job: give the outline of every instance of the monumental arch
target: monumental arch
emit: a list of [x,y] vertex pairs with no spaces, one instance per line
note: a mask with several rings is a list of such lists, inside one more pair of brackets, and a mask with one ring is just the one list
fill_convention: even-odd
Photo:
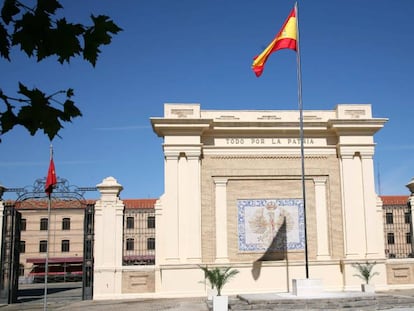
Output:
[[165,174],[165,191],[157,205],[156,292],[174,295],[198,295],[206,292],[199,266],[232,266],[242,272],[224,288],[229,293],[281,291],[290,291],[292,279],[305,279],[305,259],[304,216],[306,212],[309,277],[321,279],[325,290],[345,290],[358,289],[361,281],[353,275],[357,272],[351,267],[354,262],[376,261],[375,271],[380,272],[372,281],[377,288],[386,289],[386,274],[381,203],[375,192],[373,156],[375,147],[374,134],[383,127],[388,119],[372,117],[371,105],[365,104],[352,105],[346,104],[337,105],[334,110],[316,110],[303,112],[306,211],[303,205],[299,110],[202,110],[199,104],[165,104],[163,118],[151,118],[153,129],[158,136],[163,138]]

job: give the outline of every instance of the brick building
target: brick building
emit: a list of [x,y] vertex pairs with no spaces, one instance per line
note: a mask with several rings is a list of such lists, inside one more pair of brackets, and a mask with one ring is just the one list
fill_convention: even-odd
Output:
[[[75,200],[52,200],[50,219],[48,221],[47,208],[47,200],[26,200],[15,205],[21,215],[20,262],[20,282],[44,281],[47,244],[47,229],[50,224],[49,243],[49,279],[59,281],[67,281],[80,280],[82,276],[84,225],[84,211],[86,204],[95,204],[94,199],[82,203]],[[125,265],[133,265],[155,264],[155,219],[154,206],[157,199],[125,199],[124,224],[124,254],[123,259]],[[6,202],[10,204],[14,202]]]
[[413,258],[413,233],[411,207],[408,204],[408,196],[381,196],[383,204],[384,229],[385,251],[387,258]]

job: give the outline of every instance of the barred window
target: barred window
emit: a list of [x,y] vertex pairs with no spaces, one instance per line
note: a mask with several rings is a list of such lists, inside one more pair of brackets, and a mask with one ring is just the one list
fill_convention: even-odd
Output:
[[62,230],[70,230],[71,221],[70,218],[63,218],[62,221]]
[[25,241],[20,241],[19,249],[20,253],[25,253],[26,243]]
[[387,212],[386,215],[386,224],[393,224],[393,213],[391,212]]
[[126,241],[126,250],[129,251],[134,250],[134,239],[132,238],[128,238]]
[[40,221],[40,230],[48,230],[48,219],[46,218],[41,218]]
[[390,244],[395,244],[394,233],[387,233],[387,243]]
[[147,228],[155,228],[155,216],[148,216],[147,221]]
[[404,214],[405,224],[410,224],[411,222],[411,213],[409,212],[405,212]]
[[26,231],[26,219],[24,218],[21,219],[20,227],[21,231]]
[[147,249],[150,250],[154,250],[155,248],[155,238],[148,238],[147,241]]
[[406,242],[407,244],[411,244],[412,242],[412,237],[411,232],[407,232],[406,235]]
[[69,252],[70,250],[70,241],[68,240],[62,240],[61,245],[61,251],[64,252]]
[[42,253],[43,253],[47,252],[47,241],[45,240],[41,240],[39,243],[39,252]]
[[126,225],[127,229],[133,229],[134,227],[134,217],[127,217],[127,220]]

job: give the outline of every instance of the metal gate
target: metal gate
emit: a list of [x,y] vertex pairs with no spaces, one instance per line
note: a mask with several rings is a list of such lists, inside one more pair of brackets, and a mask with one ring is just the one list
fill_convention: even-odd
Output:
[[[26,221],[31,222],[30,218],[21,220],[21,214],[19,210],[24,214],[29,210],[33,213],[42,212],[44,215],[48,200],[44,190],[46,178],[36,180],[32,187],[6,189],[6,192],[17,192],[17,197],[13,206],[4,209],[3,224],[3,234],[1,264],[0,298],[3,303],[12,303],[17,301],[18,293],[19,269],[19,252],[22,247],[20,242],[21,236],[20,225],[24,223],[24,230],[25,239],[33,234],[38,234],[39,251],[33,251],[29,255],[36,253],[30,260],[26,251],[23,257],[25,264],[32,263],[35,268],[29,272],[40,282],[45,279],[58,281],[61,275],[64,281],[70,279],[82,277],[82,300],[88,300],[93,298],[93,253],[94,231],[94,201],[84,199],[84,191],[97,191],[95,187],[79,187],[70,185],[66,179],[59,178],[51,196],[51,211],[65,210],[67,208],[81,212],[82,217],[83,230],[79,226],[76,235],[77,245],[84,245],[79,250],[83,256],[77,259],[75,263],[69,263],[63,254],[63,240],[61,254],[55,258],[49,258],[49,269],[45,261],[46,257],[41,252],[42,242],[42,220],[46,220],[46,228],[53,228],[52,219],[40,219],[40,226],[33,230],[33,225],[30,232],[26,232]],[[64,229],[62,220],[62,229],[55,219],[54,225],[55,229],[54,233]],[[61,246],[48,240],[47,249],[54,247],[56,249]],[[67,249],[73,243],[67,240]],[[35,245],[30,247],[33,250]],[[69,220],[69,230],[71,229]]]
[[83,264],[83,276],[82,299],[85,300],[93,300],[93,255],[94,233],[94,204],[88,204],[85,209],[84,225],[84,229]]

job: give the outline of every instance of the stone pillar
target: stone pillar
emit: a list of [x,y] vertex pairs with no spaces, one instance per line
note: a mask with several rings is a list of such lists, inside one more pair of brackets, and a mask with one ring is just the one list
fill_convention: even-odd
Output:
[[182,146],[164,146],[165,162],[165,192],[162,199],[162,221],[159,228],[162,232],[162,241],[169,241],[165,244],[163,253],[164,258],[160,258],[158,264],[201,263],[201,166],[200,161],[201,149],[201,145]]
[[180,260],[179,255],[179,211],[178,207],[179,203],[179,195],[178,191],[179,187],[178,162],[180,153],[176,150],[171,150],[164,147],[165,163],[165,190],[162,202],[162,213],[159,226],[157,224],[157,229],[163,232],[159,234],[163,237],[161,241],[168,241],[167,243],[163,243],[164,247],[164,258],[159,258],[159,264],[167,263],[172,264],[179,263]]
[[187,210],[188,220],[188,230],[187,234],[188,238],[188,242],[187,261],[194,263],[201,263],[201,169],[200,160],[201,148],[196,148],[193,150],[186,152],[189,184],[187,190],[187,194],[188,198],[187,202],[188,206]]
[[373,150],[361,153],[361,159],[363,187],[363,194],[365,218],[365,224],[366,246],[365,254],[366,258],[376,258],[384,256],[384,245],[378,237],[378,232],[377,228],[380,227],[383,231],[383,221],[378,222],[376,207],[376,198],[374,174],[373,154]]
[[227,178],[221,177],[214,178],[215,188],[215,212],[216,234],[216,263],[225,263],[229,262],[228,255],[227,232],[227,196],[226,192]]
[[123,245],[123,217],[124,205],[118,196],[123,188],[114,177],[107,177],[97,187],[101,194],[101,198],[95,203],[95,231],[94,254],[94,299],[111,299],[122,293],[122,267]]
[[377,224],[381,224],[382,225],[377,225],[376,229],[377,235],[377,242],[378,246],[380,249],[381,253],[379,253],[379,257],[385,257],[385,243],[383,219],[383,204],[382,200],[378,195],[376,198],[376,220]]
[[342,201],[344,234],[345,258],[350,259],[358,259],[365,256],[366,242],[365,238],[366,234],[365,229],[365,219],[363,193],[363,183],[361,173],[361,163],[359,154],[351,150],[342,149],[340,162],[341,166]]
[[327,180],[325,176],[315,177],[313,179],[315,187],[315,198],[316,212],[317,244],[317,259],[320,260],[330,259],[329,244],[328,218],[327,204],[326,189],[326,182]]

